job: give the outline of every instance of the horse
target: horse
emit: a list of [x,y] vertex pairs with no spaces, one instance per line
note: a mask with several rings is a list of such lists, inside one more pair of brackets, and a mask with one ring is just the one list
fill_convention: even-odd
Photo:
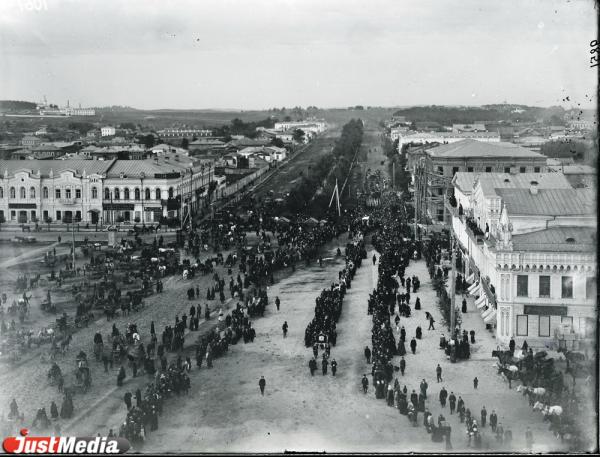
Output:
[[72,339],[72,335],[70,334],[60,342],[60,349],[63,355],[66,353],[69,348],[70,343]]

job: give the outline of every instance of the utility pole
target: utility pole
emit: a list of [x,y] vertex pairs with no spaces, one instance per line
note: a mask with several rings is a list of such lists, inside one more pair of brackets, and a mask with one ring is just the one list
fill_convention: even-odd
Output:
[[455,299],[456,269],[455,246],[454,233],[452,229],[450,232],[451,258],[452,269],[451,274],[451,288],[450,286],[451,294],[451,303],[450,318],[451,334],[453,338],[455,329]]
[[75,269],[75,248],[74,229],[74,224],[70,224],[72,225],[72,259],[73,263],[72,268],[74,272]]
[[392,162],[392,189],[395,189],[395,162]]

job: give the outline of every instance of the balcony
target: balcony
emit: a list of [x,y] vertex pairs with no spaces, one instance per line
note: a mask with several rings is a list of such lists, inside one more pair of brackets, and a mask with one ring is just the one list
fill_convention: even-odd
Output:
[[59,200],[59,204],[68,206],[76,204],[78,199],[74,198],[62,198],[60,199]]

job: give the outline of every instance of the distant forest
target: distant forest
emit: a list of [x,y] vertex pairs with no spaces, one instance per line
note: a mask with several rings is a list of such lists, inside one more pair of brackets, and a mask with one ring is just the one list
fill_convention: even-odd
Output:
[[35,110],[38,104],[34,103],[25,101],[3,100],[0,100],[0,110],[5,111],[29,110]]
[[[436,122],[446,126],[455,123],[461,123],[470,124],[479,121],[493,122],[506,121],[510,123],[534,122],[541,119],[545,123],[549,125],[564,125],[564,117],[565,111],[562,107],[556,106],[547,108],[531,107],[520,105],[485,105],[481,107],[452,107],[431,105],[433,106],[415,107],[397,110],[393,115],[404,116],[411,122]],[[525,111],[520,113],[512,112],[516,109]]]

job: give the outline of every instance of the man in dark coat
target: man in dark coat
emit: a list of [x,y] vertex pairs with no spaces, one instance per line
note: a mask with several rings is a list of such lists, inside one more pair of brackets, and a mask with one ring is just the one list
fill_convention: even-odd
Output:
[[462,313],[467,313],[467,302],[465,298],[463,298],[462,303]]
[[266,384],[266,382],[263,375],[262,377],[261,375],[261,379],[259,381],[259,387],[262,395],[264,396],[264,392]]
[[138,408],[141,408],[142,402],[142,397],[141,390],[138,388],[135,393],[136,399],[136,404]]
[[411,402],[415,408],[415,410],[418,406],[418,395],[414,389],[413,390],[410,397]]
[[371,362],[371,351],[369,347],[367,346],[366,345],[364,352],[365,357],[367,361],[367,364],[370,364]]
[[366,374],[364,374],[361,383],[362,381],[362,386],[364,394],[366,394],[368,390],[368,388],[369,382],[367,377]]
[[400,361],[400,370],[403,377],[404,375],[406,366],[406,362],[403,356]]
[[439,398],[441,406],[444,407],[445,407],[446,403],[446,400],[448,395],[447,391],[444,386],[439,393]]
[[496,431],[497,421],[497,415],[495,411],[496,410],[492,410],[492,414],[491,412],[489,419],[490,421],[490,425],[492,429],[492,433]]
[[416,352],[417,343],[415,338],[413,337],[410,344],[411,350],[414,355]]
[[323,354],[322,363],[322,374],[325,375],[327,374],[328,361],[327,360]]
[[453,414],[454,410],[455,412],[456,402],[456,397],[454,393],[452,392],[451,392],[449,397],[448,397],[450,409],[450,414]]
[[439,363],[436,368],[437,381],[438,383],[442,381],[442,369]]
[[485,427],[487,418],[487,411],[484,405],[481,411],[481,426],[484,427]]
[[284,324],[282,325],[283,337],[286,338],[288,329],[288,326],[287,321],[284,321]]
[[420,390],[426,400],[427,396],[427,393],[428,383],[427,383],[424,378],[420,384]]
[[311,375],[312,376],[314,376],[314,372],[315,372],[317,368],[317,364],[314,358],[310,358],[312,359],[309,362],[309,367]]
[[514,338],[511,337],[511,339],[509,343],[509,349],[512,355],[514,352],[516,344]]
[[124,401],[128,410],[131,409],[132,405],[132,394],[129,392],[128,392],[124,394]]
[[275,302],[277,310],[278,312],[280,309],[280,304],[281,302],[278,296],[277,296],[275,300]]
[[331,363],[331,367],[332,375],[334,376],[336,375],[337,367],[337,363],[335,359],[333,359]]

